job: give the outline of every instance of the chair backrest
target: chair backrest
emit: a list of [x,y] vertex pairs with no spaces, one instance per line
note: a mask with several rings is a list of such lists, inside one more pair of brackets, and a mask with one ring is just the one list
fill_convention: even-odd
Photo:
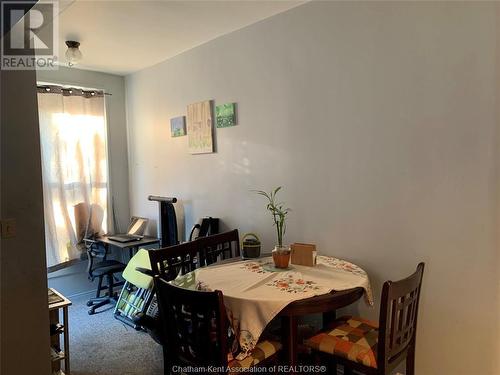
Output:
[[107,254],[107,248],[102,246],[98,241],[90,239],[83,239],[83,243],[84,243],[87,255],[87,268],[88,278],[93,281],[94,277],[93,271],[98,267],[100,262],[95,263],[96,258],[102,258],[103,261],[106,260]]
[[240,255],[240,250],[238,230],[231,231],[206,237],[200,237],[193,241],[180,244],[159,249],[149,250],[149,255],[151,263],[152,275],[159,275],[167,280],[172,280],[180,274],[184,274],[192,271],[201,266],[206,266],[221,260],[236,257]]
[[88,278],[92,280],[94,279],[93,272],[95,267],[100,264],[95,262],[96,257],[105,260],[107,255],[107,250],[100,245],[98,241],[93,240],[102,230],[102,225],[104,212],[101,206],[97,204],[91,204],[84,202],[80,202],[74,206],[75,232],[78,245],[79,244],[83,244],[87,255],[87,268]]
[[200,252],[200,262],[203,266],[211,264],[221,260],[232,258],[240,256],[240,247],[238,230],[236,229],[230,231],[205,237],[200,237],[192,242],[195,243]]
[[145,289],[152,289],[153,284],[153,280],[152,276],[140,271],[144,270],[149,271],[151,270],[148,250],[140,248],[137,252],[129,261],[126,266],[121,276],[128,282],[132,284],[138,288]]
[[221,291],[207,292],[184,289],[171,284],[161,277],[155,277],[154,280],[157,293],[161,319],[166,348],[165,369],[170,370],[171,366],[180,364],[196,366],[226,366],[228,347],[227,343],[228,323]]
[[410,276],[399,281],[386,281],[383,286],[380,313],[379,341],[378,342],[378,368],[384,373],[391,370],[399,362],[398,359],[409,349],[414,350],[416,335],[417,319],[421,286],[425,263],[419,263],[415,272]]
[[91,204],[84,202],[74,205],[75,231],[77,242],[81,242],[83,239],[92,238],[102,232],[102,225],[104,214],[103,208],[97,204]]
[[149,250],[148,252],[151,265],[152,274],[155,276],[159,276],[167,280],[173,280],[180,274],[185,274],[194,270],[199,267],[200,263],[199,249],[196,245],[195,241],[180,244],[159,249]]

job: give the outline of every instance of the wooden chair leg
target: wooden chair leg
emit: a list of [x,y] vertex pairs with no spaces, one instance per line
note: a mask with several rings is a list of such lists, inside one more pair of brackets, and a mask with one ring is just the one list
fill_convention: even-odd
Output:
[[163,349],[163,353],[164,371],[164,375],[171,375],[171,365],[169,359],[168,361],[168,356],[167,351],[165,345],[164,345],[162,349]]
[[412,344],[407,353],[406,361],[406,375],[414,375],[415,373],[415,348]]
[[293,316],[282,316],[281,321],[281,325],[283,341],[285,347],[285,351],[288,358],[288,365],[293,366],[297,366],[297,325],[298,327],[297,317]]
[[331,368],[329,369],[329,373],[334,374],[332,375],[337,375],[338,373],[338,364],[336,359],[332,359],[330,363]]
[[327,362],[323,362],[323,363],[327,363],[327,374],[333,375],[337,375],[338,368],[335,360],[329,358]]
[[324,313],[323,312],[322,327],[324,329],[328,329],[332,323],[333,323],[336,318],[336,311],[329,311]]

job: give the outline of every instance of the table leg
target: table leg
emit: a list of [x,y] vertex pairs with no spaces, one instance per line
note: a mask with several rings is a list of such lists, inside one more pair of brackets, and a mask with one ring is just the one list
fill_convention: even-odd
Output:
[[65,364],[65,374],[70,375],[70,361],[69,340],[69,325],[68,312],[68,308],[67,306],[63,308],[63,313],[64,335],[64,348],[65,360],[64,358]]
[[284,339],[285,348],[288,361],[288,365],[293,366],[297,366],[297,334],[298,326],[297,317],[293,316],[282,316],[282,335]]
[[336,318],[336,311],[335,310],[333,311],[324,312],[323,315],[323,320],[322,325],[323,329],[328,329],[329,327],[333,322]]

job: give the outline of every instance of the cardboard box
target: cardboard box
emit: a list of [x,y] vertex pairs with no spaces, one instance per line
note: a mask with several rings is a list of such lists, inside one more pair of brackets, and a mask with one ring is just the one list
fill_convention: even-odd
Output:
[[316,262],[316,245],[312,244],[300,243],[291,244],[291,263],[296,265],[311,266],[315,266]]

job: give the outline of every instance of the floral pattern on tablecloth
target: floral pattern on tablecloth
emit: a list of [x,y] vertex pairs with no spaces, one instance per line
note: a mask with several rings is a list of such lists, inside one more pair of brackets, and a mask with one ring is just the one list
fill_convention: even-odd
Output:
[[196,284],[196,290],[208,292],[211,292],[212,290],[206,283],[202,281],[198,281]]
[[[238,360],[242,360],[248,356],[250,352],[254,349],[259,339],[255,339],[251,332],[247,330],[241,329],[241,323],[239,318],[235,316],[232,310],[231,310],[226,307],[227,317],[229,322],[228,333],[228,343],[229,347],[228,360],[229,361],[235,358]],[[211,291],[206,284],[200,282],[197,286],[197,290],[207,291]]]
[[271,272],[263,268],[263,265],[267,262],[257,261],[250,261],[242,264],[241,269],[244,269],[252,272],[259,273],[268,273]]
[[321,256],[317,255],[317,264],[324,264],[331,267],[339,269],[356,274],[362,276],[366,276],[366,272],[358,266],[354,264],[344,260],[332,257],[325,256]]
[[358,266],[354,264],[344,260],[332,257],[318,255],[316,259],[317,264],[323,264],[330,267],[341,270],[366,278],[367,282],[364,287],[365,291],[364,296],[365,301],[368,305],[372,306],[374,305],[373,294],[369,281],[367,273],[362,269]]
[[313,281],[305,280],[299,274],[295,273],[288,273],[283,276],[276,279],[265,285],[268,286],[277,288],[282,291],[289,293],[304,293],[309,291],[322,289]]

